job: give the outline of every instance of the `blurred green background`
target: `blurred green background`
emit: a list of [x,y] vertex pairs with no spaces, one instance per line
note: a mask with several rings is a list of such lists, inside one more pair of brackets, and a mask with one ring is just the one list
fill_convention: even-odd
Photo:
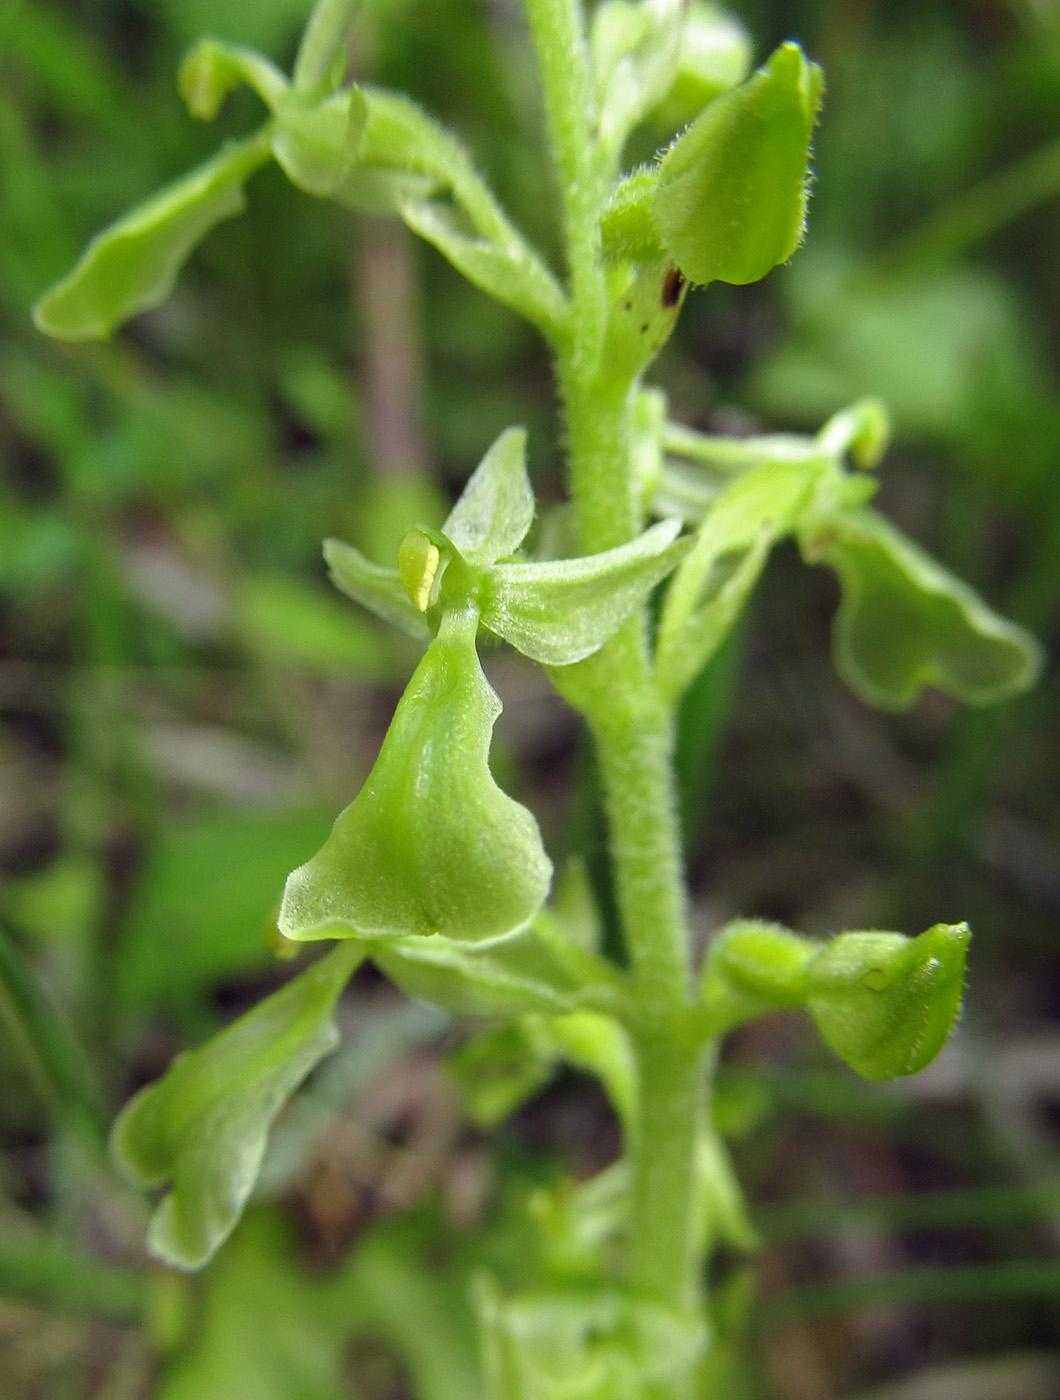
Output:
[[[190,1281],[144,1262],[144,1204],[110,1175],[99,1132],[134,1089],[282,979],[273,920],[285,873],[314,850],[367,771],[415,656],[327,587],[319,541],[338,534],[388,563],[409,521],[436,523],[487,445],[507,423],[527,424],[534,484],[545,502],[562,495],[549,367],[534,334],[398,229],[307,199],[270,169],[250,182],[247,215],[210,235],[167,302],[104,345],[58,346],[34,332],[28,309],[102,224],[258,120],[251,97],[236,94],[211,130],[188,119],[174,89],[181,52],[204,31],[257,46],[288,66],[308,7],[300,0],[0,0],[0,944],[12,1013],[0,1020],[0,1395],[16,1400],[316,1400],[456,1400],[474,1393],[464,1280],[477,1263],[517,1273],[526,1191],[568,1169],[586,1175],[615,1155],[617,1129],[589,1080],[561,1076],[494,1139],[467,1128],[441,1060],[462,1032],[362,977],[344,1007],[345,1046],[281,1123],[253,1214],[207,1273]],[[1054,667],[1033,694],[995,711],[967,712],[934,694],[903,716],[873,714],[842,687],[827,660],[834,584],[789,552],[773,560],[748,623],[696,686],[681,717],[680,776],[697,924],[703,933],[740,911],[817,933],[967,919],[975,930],[966,1013],[954,1044],[924,1077],[883,1089],[855,1082],[790,1018],[756,1023],[728,1048],[718,1103],[764,1239],[744,1384],[754,1400],[1047,1399],[1060,1393],[1060,707]],[[799,38],[829,76],[807,247],[760,285],[695,293],[656,371],[678,418],[713,431],[809,430],[860,393],[880,394],[896,423],[879,502],[894,520],[1054,651],[1060,631],[1060,7],[1054,0],[745,0],[730,7],[754,34],[758,60],[786,36]],[[463,135],[518,223],[555,256],[533,71],[516,0],[366,0],[351,46],[352,73],[414,94]],[[536,671],[499,650],[486,667],[505,705],[494,755],[507,787],[536,809],[553,857],[601,848],[591,762],[576,724]],[[43,1015],[46,1000],[53,1072],[43,1076],[18,1026]],[[743,1287],[736,1259],[718,1265],[731,1292]]]

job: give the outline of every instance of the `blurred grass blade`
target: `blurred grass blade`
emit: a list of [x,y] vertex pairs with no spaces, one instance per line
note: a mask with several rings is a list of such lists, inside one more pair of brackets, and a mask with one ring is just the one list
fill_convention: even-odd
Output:
[[954,261],[969,250],[1035,207],[1055,198],[1060,191],[1060,139],[1047,144],[957,196],[920,226],[885,251],[876,264],[875,271],[885,277],[917,277]]
[[817,1237],[831,1238],[872,1226],[896,1231],[921,1230],[965,1230],[972,1227],[996,1228],[1052,1219],[1060,1212],[1060,1180],[1029,1185],[984,1187],[967,1190],[921,1192],[851,1201],[815,1199],[771,1204],[756,1210],[756,1220],[767,1241],[776,1244]]
[[101,1148],[106,1140],[105,1120],[98,1097],[85,1069],[86,1056],[41,990],[24,960],[5,930],[0,925],[0,1004],[8,1013],[15,1032],[36,1075],[55,1106],[83,1138],[88,1139],[94,1147]]
[[143,1276],[129,1268],[118,1267],[73,1250],[56,1240],[32,1237],[22,1242],[6,1242],[0,1246],[0,1295],[13,1300],[42,1305],[53,1312],[137,1321],[145,1313],[147,1302],[146,1284]]
[[870,1309],[1006,1298],[1060,1298],[1060,1261],[1031,1259],[971,1265],[930,1267],[926,1266],[858,1278],[849,1277],[799,1288],[762,1304],[763,1313],[770,1323],[779,1323],[790,1318],[858,1312]]

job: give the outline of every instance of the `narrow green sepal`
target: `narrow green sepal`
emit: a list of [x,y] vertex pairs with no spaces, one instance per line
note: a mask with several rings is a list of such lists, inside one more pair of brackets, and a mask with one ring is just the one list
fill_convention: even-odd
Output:
[[430,631],[422,612],[410,598],[400,571],[375,564],[364,557],[355,547],[335,539],[329,539],[324,542],[323,550],[332,582],[342,592],[389,623],[419,640],[429,640]]
[[823,87],[822,70],[807,59],[798,45],[783,44],[749,80],[717,98],[671,146],[662,160],[653,212],[662,244],[690,281],[703,284],[716,280],[737,284],[754,282],[791,256],[803,238],[808,196],[810,145]]
[[716,1132],[700,1133],[696,1148],[696,1172],[699,1201],[698,1208],[702,1218],[699,1227],[705,1253],[720,1244],[745,1252],[756,1251],[761,1245],[761,1239],[750,1217],[746,1200],[722,1137]]
[[212,38],[203,38],[191,49],[182,61],[178,75],[178,89],[191,115],[199,120],[210,121],[216,117],[227,95],[240,86],[249,86],[264,102],[271,112],[278,108],[288,90],[288,82],[282,72],[263,55],[247,47],[222,42]]
[[[640,504],[645,513],[649,513],[663,471],[663,435],[668,409],[667,395],[655,385],[635,391],[630,418],[630,465]],[[684,518],[679,511],[655,510],[654,514],[664,518],[668,516]]]
[[836,1053],[861,1076],[874,1081],[912,1074],[926,1066],[939,1053],[959,1014],[970,929],[963,924],[938,924],[913,940],[897,933],[863,932],[841,934],[810,958],[804,972],[807,1008],[823,1038]]
[[773,465],[794,468],[813,462],[819,463],[836,456],[831,446],[824,446],[819,438],[785,433],[731,437],[702,433],[669,419],[664,425],[662,434],[665,451],[673,457],[666,462],[666,473],[676,466],[708,487],[703,506],[684,517],[693,522],[703,518],[705,507],[709,506],[727,480],[745,473],[751,469]]
[[806,456],[800,459],[770,461],[751,467],[727,485],[715,498],[703,518],[693,549],[676,578],[663,626],[676,625],[699,603],[714,561],[727,554],[749,548],[764,529],[777,538],[789,530],[810,501],[817,486],[830,469],[828,458]]
[[933,685],[968,703],[989,705],[1032,686],[1041,668],[1042,650],[1030,633],[991,610],[974,591],[943,568],[872,509],[826,511],[802,524],[798,537],[806,561],[827,563],[837,572],[843,594],[833,633],[836,668],[850,687],[867,703],[894,710],[909,708],[923,687]]
[[480,178],[462,145],[427,113],[403,96],[358,84],[320,99],[296,87],[277,110],[273,143],[275,156],[293,182],[311,194],[334,199],[348,208],[379,215],[400,215],[412,230],[431,243],[470,281],[523,315],[550,337],[558,334],[567,317],[567,303],[559,283],[504,214]]
[[843,597],[833,631],[836,669],[865,702],[891,709],[907,709],[924,686],[934,685],[969,703],[990,704],[1033,685],[1041,667],[1041,647],[1025,630],[995,613],[967,586],[939,565],[867,505],[877,482],[863,471],[851,475],[841,460],[848,455],[859,468],[875,466],[890,434],[886,411],[877,400],[863,398],[835,415],[814,438],[776,435],[744,439],[713,438],[668,422],[662,429],[663,447],[701,468],[666,459],[652,497],[655,509],[702,521],[696,544],[669,588],[658,633],[657,674],[662,694],[675,698],[709,658],[748,597],[760,561],[755,554],[785,534],[796,534],[806,562],[828,564],[838,573]]
[[478,616],[470,609],[444,611],[440,628],[401,699],[378,758],[358,797],[339,817],[325,847],[288,878],[279,917],[279,931],[292,940],[337,937],[388,938],[441,933],[458,941],[477,942],[504,937],[527,923],[544,903],[552,870],[533,814],[500,791],[487,764],[490,736],[501,706],[481,671],[474,645]]
[[678,538],[682,522],[671,520],[658,523],[628,544],[594,555],[559,561],[497,563],[486,573],[480,594],[483,625],[529,657],[550,666],[566,666],[590,656],[602,646],[686,553],[692,541]]
[[112,1154],[122,1171],[144,1187],[170,1186],[153,1216],[148,1235],[148,1249],[165,1262],[189,1270],[205,1264],[235,1226],[257,1178],[270,1126],[282,1106],[308,1073],[339,1042],[332,1016],[338,997],[365,952],[351,945],[331,952],[198,1049],[179,1055],[161,1079],[141,1090],[123,1109],[112,1132]]
[[450,189],[481,237],[501,242],[515,236],[484,189],[463,146],[428,113],[402,95],[367,86],[361,89],[366,105],[364,127],[359,139],[360,177],[377,176],[381,190],[389,188],[393,196],[390,212],[399,212],[402,199],[421,200],[442,189]]
[[774,541],[769,531],[763,528],[756,540],[745,549],[722,557],[712,569],[708,587],[702,600],[688,616],[679,632],[668,634],[666,650],[657,652],[656,680],[661,696],[672,702],[679,698],[716,655],[729,636],[747,606],[764,568]]
[[652,128],[671,132],[688,124],[715,98],[738,85],[745,79],[751,67],[753,48],[751,37],[739,20],[716,5],[699,0],[693,0],[686,12],[677,66],[670,89],[664,99],[647,114]]
[[591,36],[597,91],[597,139],[607,165],[614,167],[628,136],[653,106],[664,98],[672,84],[680,53],[685,17],[685,0],[653,0],[635,4],[625,0],[605,0],[594,9]]
[[247,178],[269,158],[268,132],[264,130],[245,141],[227,143],[216,156],[159,192],[96,236],[70,273],[41,297],[33,309],[34,323],[46,334],[69,340],[105,338],[132,316],[160,305],[170,294],[178,272],[196,245],[216,224],[244,210],[243,185]]
[[493,443],[468,481],[441,531],[471,566],[487,566],[513,554],[528,533],[534,517],[535,501],[526,468],[526,430],[521,427],[508,427]]

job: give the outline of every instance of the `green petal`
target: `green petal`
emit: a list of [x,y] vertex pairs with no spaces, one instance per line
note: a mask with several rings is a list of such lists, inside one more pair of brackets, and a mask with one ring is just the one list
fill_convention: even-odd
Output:
[[525,537],[533,521],[535,502],[525,463],[527,434],[523,427],[510,427],[503,432],[491,446],[470,478],[441,531],[471,565],[483,566],[514,553]]
[[563,324],[567,308],[561,287],[539,258],[522,242],[511,245],[486,240],[466,231],[454,210],[437,201],[409,196],[397,200],[397,208],[408,227],[439,250],[462,275],[492,298],[510,307],[552,337],[556,335]]
[[566,666],[590,656],[602,646],[687,552],[691,541],[676,538],[682,524],[678,520],[661,521],[629,543],[598,554],[558,561],[499,563],[489,570],[481,589],[483,625],[533,659],[552,666]]
[[673,698],[682,693],[720,647],[748,601],[774,542],[790,531],[832,466],[826,457],[792,454],[789,460],[768,461],[748,469],[722,489],[706,511],[693,548],[674,575],[666,595],[659,630],[656,665],[658,683],[663,694]]

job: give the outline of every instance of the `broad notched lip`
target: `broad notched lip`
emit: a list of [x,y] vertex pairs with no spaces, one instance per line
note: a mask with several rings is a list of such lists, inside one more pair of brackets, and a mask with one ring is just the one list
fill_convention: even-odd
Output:
[[439,934],[468,944],[496,940],[525,925],[545,903],[553,872],[533,814],[498,788],[488,767],[490,737],[502,707],[479,666],[475,643],[478,615],[471,607],[448,612],[401,699],[375,765],[355,801],[340,814],[323,849],[288,878],[279,915],[280,933],[294,940],[339,937],[385,938]]

